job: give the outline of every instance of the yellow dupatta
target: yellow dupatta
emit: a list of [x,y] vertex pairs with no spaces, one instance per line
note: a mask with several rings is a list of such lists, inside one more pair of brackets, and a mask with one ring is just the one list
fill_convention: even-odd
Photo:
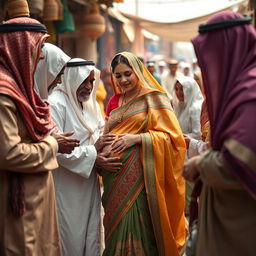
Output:
[[[126,133],[136,134],[143,129],[139,125],[145,125],[143,133],[140,133],[142,137],[142,143],[141,160],[143,168],[145,184],[149,207],[159,254],[162,256],[178,255],[185,243],[187,231],[186,232],[184,211],[185,203],[185,183],[182,174],[182,168],[184,163],[186,147],[182,132],[165,91],[153,77],[147,69],[136,56],[128,52],[122,52],[121,55],[125,56],[139,79],[139,85],[148,89],[148,93],[141,97],[145,97],[146,109],[138,113],[138,108],[134,107],[129,109],[131,113],[124,119],[123,123],[117,125],[110,131],[117,134]],[[141,115],[141,122],[134,123],[131,117],[129,121],[129,116]],[[121,93],[112,76],[113,87],[116,94]]]

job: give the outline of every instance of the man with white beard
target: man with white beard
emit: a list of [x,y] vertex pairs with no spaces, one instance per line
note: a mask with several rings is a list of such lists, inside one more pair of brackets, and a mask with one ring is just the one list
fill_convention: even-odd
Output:
[[69,61],[63,75],[63,82],[54,89],[48,100],[51,106],[52,116],[60,132],[75,131],[73,137],[80,140],[80,146],[76,148],[70,155],[64,154],[57,156],[59,167],[54,173],[54,177],[59,223],[63,252],[63,256],[100,256],[100,245],[99,241],[100,235],[100,190],[97,172],[94,168],[96,165],[110,171],[116,171],[120,169],[119,157],[109,157],[111,153],[100,153],[101,149],[112,142],[115,136],[111,134],[101,136],[103,133],[104,123],[98,103],[96,101],[96,90],[99,83],[99,72],[94,66],[93,62],[77,58]]

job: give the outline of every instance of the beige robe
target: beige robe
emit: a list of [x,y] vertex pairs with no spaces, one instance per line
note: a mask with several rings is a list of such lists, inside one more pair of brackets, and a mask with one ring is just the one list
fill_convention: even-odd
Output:
[[255,240],[256,234],[256,201],[248,194],[226,166],[223,161],[221,153],[217,151],[209,151],[204,154],[202,159],[199,164],[201,178],[203,182],[203,189],[201,193],[200,202],[199,229],[199,233],[197,247],[197,252],[196,256],[220,256],[224,255],[231,256],[256,256],[256,244]]
[[[49,171],[57,167],[56,155],[58,146],[56,141],[53,137],[49,136],[38,143],[32,143],[30,139],[26,128],[24,125],[25,120],[20,117],[13,101],[8,96],[0,95],[0,111],[1,115],[0,124],[0,139],[1,143],[0,152],[0,256],[56,256],[60,255],[60,245],[57,224],[54,189],[52,175]],[[26,211],[22,217],[13,217],[8,210],[8,171],[14,171],[22,174],[25,187],[25,195]]]

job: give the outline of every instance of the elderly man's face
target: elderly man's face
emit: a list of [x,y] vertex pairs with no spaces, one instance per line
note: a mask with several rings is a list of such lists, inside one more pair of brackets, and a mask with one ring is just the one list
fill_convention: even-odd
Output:
[[76,92],[78,101],[81,103],[85,101],[89,100],[91,92],[92,92],[93,87],[93,83],[95,79],[95,74],[94,70],[92,71],[91,71],[89,75],[83,82],[79,87]]

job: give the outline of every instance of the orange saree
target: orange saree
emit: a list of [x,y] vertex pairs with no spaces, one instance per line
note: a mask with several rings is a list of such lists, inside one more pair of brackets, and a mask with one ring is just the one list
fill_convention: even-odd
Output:
[[182,175],[182,171],[185,155],[185,144],[182,133],[177,120],[171,108],[169,100],[165,93],[155,90],[143,95],[134,101],[113,110],[110,114],[108,121],[109,132],[116,134],[140,134],[142,138],[142,145],[136,145],[126,150],[121,157],[123,165],[120,171],[115,173],[104,171],[102,175],[104,187],[103,204],[105,211],[104,221],[106,246],[104,255],[145,255],[178,256],[186,240],[186,233],[184,212],[185,198],[185,184]]

